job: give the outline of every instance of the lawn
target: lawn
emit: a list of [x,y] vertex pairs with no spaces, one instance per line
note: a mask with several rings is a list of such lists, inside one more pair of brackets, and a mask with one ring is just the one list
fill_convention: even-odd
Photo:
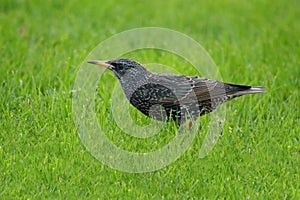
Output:
[[[217,1],[146,1],[74,1],[15,1],[3,0],[0,6],[0,86],[0,199],[84,199],[196,199],[201,198],[224,199],[300,199],[300,101],[299,97],[300,75],[300,5],[297,0],[287,1],[239,1],[235,0]],[[266,86],[267,92],[263,94],[241,97],[226,103],[226,119],[222,135],[213,149],[205,158],[199,158],[202,136],[197,135],[190,149],[177,160],[165,168],[150,173],[127,173],[110,168],[93,157],[82,143],[78,134],[72,111],[73,88],[77,73],[82,63],[93,49],[101,42],[114,34],[137,27],[162,27],[172,29],[188,35],[197,41],[207,50],[217,66],[224,82]],[[104,77],[110,84],[99,86],[96,99],[99,123],[105,126],[109,138],[116,144],[125,149],[142,151],[155,149],[166,144],[174,135],[171,128],[155,139],[143,140],[135,140],[122,133],[112,119],[108,119],[111,89],[106,87],[116,84],[116,80],[111,73],[105,72]],[[161,52],[150,51],[148,52],[137,52],[126,55],[142,62],[146,55],[148,60],[159,61],[180,69],[180,60],[173,59]],[[137,123],[148,123],[147,119],[131,107],[131,115],[137,117]],[[211,115],[202,119],[209,119]],[[193,73],[187,70],[187,74]]]

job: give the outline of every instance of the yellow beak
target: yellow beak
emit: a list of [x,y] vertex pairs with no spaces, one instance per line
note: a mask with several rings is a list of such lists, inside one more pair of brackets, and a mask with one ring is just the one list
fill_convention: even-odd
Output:
[[111,69],[113,68],[113,66],[107,63],[105,62],[107,61],[100,61],[97,60],[93,61],[88,61],[88,63],[93,64],[104,67]]

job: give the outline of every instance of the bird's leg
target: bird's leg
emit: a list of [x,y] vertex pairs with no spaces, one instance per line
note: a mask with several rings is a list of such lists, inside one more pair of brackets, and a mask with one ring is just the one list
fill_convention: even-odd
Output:
[[193,121],[196,121],[198,118],[198,116],[193,116],[193,120],[192,118],[189,122],[188,128],[189,126],[189,130],[191,130],[193,126]]
[[[191,131],[192,127],[193,127],[193,123],[191,119],[188,123],[186,120],[186,122],[180,125],[179,126],[179,130],[178,134],[182,134],[184,130],[185,129],[189,131]],[[183,125],[185,128],[182,127]],[[181,126],[182,128],[180,128]]]
[[192,121],[190,121],[189,124],[189,129],[190,131],[193,125]]
[[178,134],[182,134],[183,129],[180,129],[181,125],[182,126],[186,126],[184,127],[188,128],[188,131],[191,131],[193,127],[193,121],[196,121],[198,118],[198,116],[194,116],[193,119],[189,118],[191,119],[187,119],[187,122],[186,120],[184,124],[184,122],[178,125],[179,129],[181,130],[179,130]]

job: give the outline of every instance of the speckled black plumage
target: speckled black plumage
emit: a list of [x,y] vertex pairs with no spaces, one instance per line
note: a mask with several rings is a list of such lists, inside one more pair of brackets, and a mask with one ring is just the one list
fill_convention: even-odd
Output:
[[247,94],[252,94],[265,92],[264,87],[254,87],[243,85],[230,84],[204,78],[200,78],[196,76],[187,76],[168,74],[157,74],[149,71],[137,62],[129,59],[122,58],[120,59],[105,61],[89,61],[89,63],[95,64],[109,68],[119,80],[127,98],[131,104],[144,114],[158,120],[167,120],[171,117],[180,125],[185,121],[186,117],[193,118],[209,113],[221,104],[233,98]]

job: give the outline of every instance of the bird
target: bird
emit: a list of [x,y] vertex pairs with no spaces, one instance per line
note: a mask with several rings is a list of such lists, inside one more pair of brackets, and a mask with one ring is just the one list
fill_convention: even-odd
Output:
[[[142,113],[147,116],[160,121],[168,121],[171,119],[175,121],[178,127],[184,124],[187,119],[194,120],[203,115],[210,113],[223,103],[240,96],[265,92],[265,86],[255,86],[233,84],[196,76],[190,76],[171,74],[164,74],[154,73],[146,69],[143,65],[136,61],[128,58],[117,58],[119,59],[107,60],[96,60],[88,61],[88,63],[104,67],[112,71],[120,83],[129,102]],[[189,127],[191,128],[192,124],[190,122]]]

